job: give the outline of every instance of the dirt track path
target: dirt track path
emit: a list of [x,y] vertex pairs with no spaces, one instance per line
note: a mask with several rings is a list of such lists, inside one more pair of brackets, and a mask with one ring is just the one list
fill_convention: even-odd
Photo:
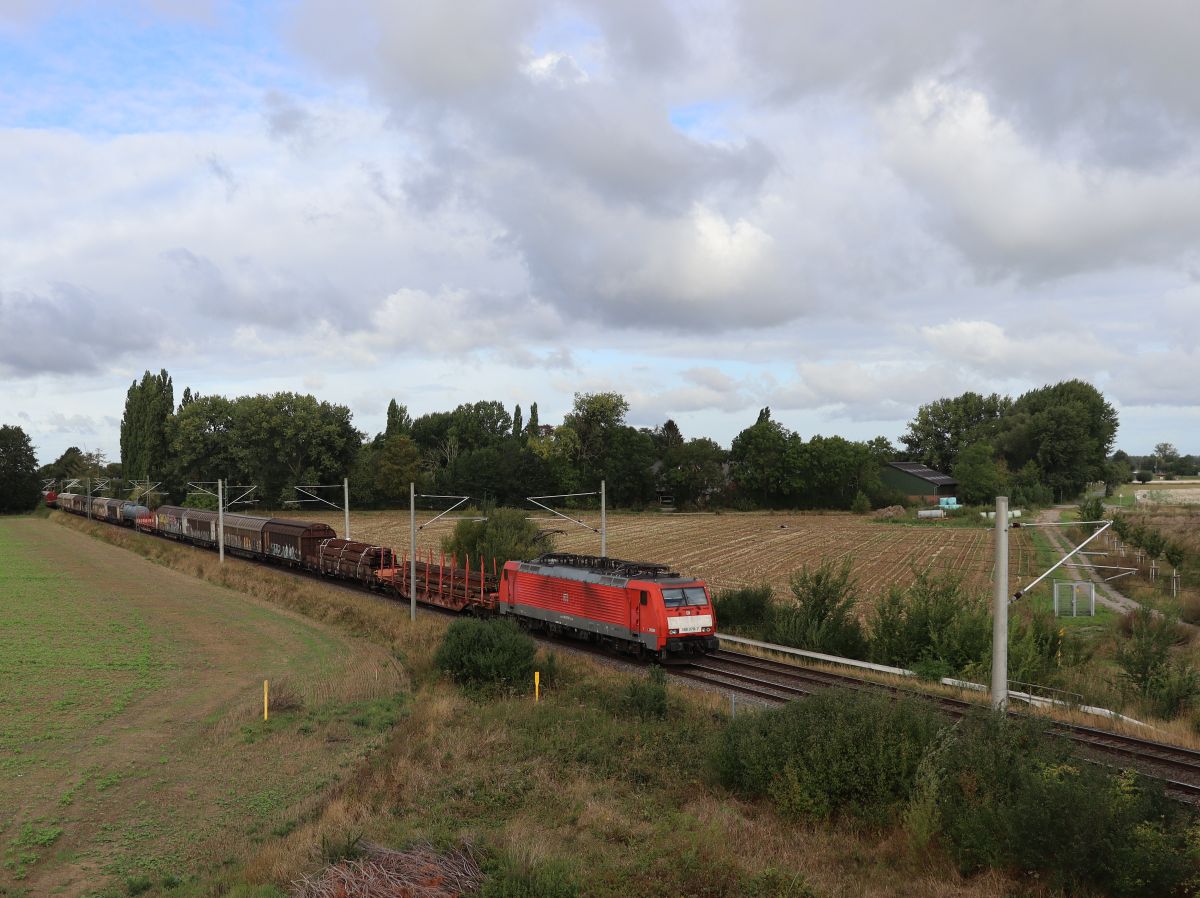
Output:
[[37,894],[80,895],[136,874],[155,881],[200,871],[246,851],[255,834],[287,822],[297,807],[314,798],[368,743],[373,733],[355,731],[333,705],[314,723],[280,714],[269,724],[261,723],[262,681],[290,682],[300,695],[330,695],[328,680],[346,684],[341,698],[349,704],[395,693],[397,670],[384,650],[299,616],[177,573],[64,527],[39,519],[0,519],[0,847],[0,885]]
[[[1071,579],[1078,581],[1089,579],[1095,583],[1096,602],[1118,613],[1125,613],[1141,607],[1139,603],[1124,595],[1110,584],[1104,581],[1103,577],[1097,571],[1063,567],[1059,569],[1066,572]],[[1050,544],[1063,556],[1073,548],[1057,527],[1048,527],[1043,530]],[[1062,510],[1076,506],[1056,506],[1039,512],[1038,523],[1059,521]]]

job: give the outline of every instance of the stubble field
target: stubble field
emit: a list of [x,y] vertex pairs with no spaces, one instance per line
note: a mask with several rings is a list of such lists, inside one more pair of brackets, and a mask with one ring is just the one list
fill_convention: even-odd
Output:
[[[961,575],[970,590],[990,591],[994,552],[992,531],[985,527],[886,523],[848,514],[740,513],[690,515],[609,513],[606,544],[610,556],[669,564],[681,573],[701,577],[717,590],[765,583],[786,596],[790,574],[806,565],[814,566],[825,560],[851,559],[854,577],[864,598],[880,594],[894,584],[906,585],[921,571],[952,572]],[[351,513],[352,537],[395,548],[403,555],[409,543],[409,514],[399,511],[368,511]],[[559,519],[537,518],[543,528],[563,531],[554,535],[556,550],[598,555],[599,535]],[[1018,529],[1010,534],[1010,582],[1015,584],[1035,570],[1034,553],[1026,534]],[[440,542],[453,525],[440,523],[418,533],[418,552],[439,552]],[[327,522],[341,535],[344,521],[339,514],[308,513],[304,517]],[[585,523],[598,529],[598,513],[576,514]],[[433,514],[418,511],[418,524],[430,520]]]

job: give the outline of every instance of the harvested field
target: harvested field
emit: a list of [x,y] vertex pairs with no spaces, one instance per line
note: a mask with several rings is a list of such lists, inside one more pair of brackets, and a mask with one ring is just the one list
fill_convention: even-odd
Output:
[[[42,518],[0,519],[0,623],[4,636],[0,676],[0,894],[94,894],[110,883],[122,894],[142,881],[154,885],[212,874],[245,856],[258,841],[291,827],[322,804],[326,793],[404,711],[397,695],[402,673],[384,648],[181,574]],[[274,686],[272,719],[262,721],[262,680]]]
[[[952,571],[961,574],[972,589],[990,591],[993,561],[993,537],[990,528],[883,523],[848,514],[736,513],[695,515],[613,513],[608,516],[608,551],[611,556],[667,563],[682,572],[704,578],[718,590],[766,582],[780,593],[786,593],[790,573],[806,564],[815,565],[826,559],[852,558],[855,576],[863,595],[875,595],[895,584],[907,584],[919,570]],[[351,528],[355,538],[391,546],[403,553],[409,541],[408,516],[402,511],[351,513]],[[565,523],[540,520],[543,526],[565,531],[554,536],[558,550],[585,553],[598,553],[599,539],[595,533]],[[1034,570],[1032,547],[1025,532],[1017,530],[1010,535],[1010,581],[1014,584]],[[418,533],[419,551],[436,551],[450,524]],[[310,513],[307,517],[327,522],[340,531],[343,519],[337,514]],[[599,514],[583,513],[582,520],[598,528]],[[418,522],[430,520],[430,513],[418,513]]]

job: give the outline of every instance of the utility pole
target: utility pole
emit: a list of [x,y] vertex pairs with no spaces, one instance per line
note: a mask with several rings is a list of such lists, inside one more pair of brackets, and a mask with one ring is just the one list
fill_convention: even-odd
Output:
[[344,495],[344,526],[345,538],[348,542],[351,538],[350,529],[349,493],[348,480],[348,476],[343,481]]
[[217,483],[218,487],[218,529],[219,561],[223,565],[225,555],[224,540],[224,518],[225,500],[223,480],[219,479]]
[[995,526],[993,633],[992,673],[991,678],[991,703],[994,710],[1004,711],[1008,701],[1007,678],[1008,628],[1008,607],[1009,603],[1008,588],[1008,497],[996,496]]
[[92,481],[90,477],[87,480],[87,516],[88,520],[92,520],[92,504],[91,500],[92,490]]

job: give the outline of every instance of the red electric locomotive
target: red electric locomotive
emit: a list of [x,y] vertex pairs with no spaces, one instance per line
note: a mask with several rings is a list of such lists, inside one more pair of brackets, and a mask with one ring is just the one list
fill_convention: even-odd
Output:
[[640,655],[653,655],[663,660],[675,655],[704,653],[718,649],[713,608],[704,582],[681,576],[663,565],[624,561],[612,558],[550,553],[531,562],[509,561],[504,566],[495,608],[501,615],[511,615],[536,628],[580,636]]

